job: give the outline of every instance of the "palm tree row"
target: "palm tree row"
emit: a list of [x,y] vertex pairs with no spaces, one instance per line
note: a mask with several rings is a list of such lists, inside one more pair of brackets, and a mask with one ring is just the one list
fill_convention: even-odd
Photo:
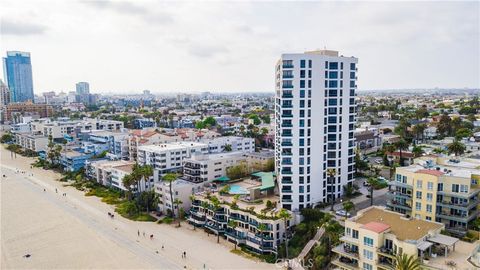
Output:
[[145,181],[150,178],[153,174],[153,167],[149,165],[139,166],[141,165],[135,164],[134,163],[132,173],[124,176],[122,180],[123,185],[124,185],[127,190],[128,199],[131,199],[132,188],[136,189],[135,190],[135,194],[139,192],[139,184],[142,180]]

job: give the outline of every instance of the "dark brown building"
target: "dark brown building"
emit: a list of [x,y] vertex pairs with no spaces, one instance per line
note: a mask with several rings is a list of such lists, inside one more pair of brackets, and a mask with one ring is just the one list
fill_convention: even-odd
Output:
[[16,103],[11,103],[6,106],[6,113],[5,117],[7,121],[12,121],[13,117],[13,115],[17,114],[24,115],[39,115],[41,118],[54,116],[53,115],[53,108],[51,105],[43,104],[35,104],[30,101],[26,101],[28,102]]

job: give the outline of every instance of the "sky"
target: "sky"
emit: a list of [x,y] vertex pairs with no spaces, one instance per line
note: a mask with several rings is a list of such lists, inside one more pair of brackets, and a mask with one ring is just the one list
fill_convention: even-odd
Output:
[[445,88],[480,88],[480,2],[265,2],[253,1],[221,2],[203,1],[185,2],[133,1],[35,1],[1,0],[0,5],[0,55],[5,56],[7,50],[31,51],[35,94],[50,91],[73,91],[77,81],[88,81],[92,93],[138,93],[145,89],[158,93],[211,91],[209,92],[274,91],[274,66],[282,53],[294,53],[326,48],[339,51],[341,55],[359,57],[358,88],[365,90],[378,89]]

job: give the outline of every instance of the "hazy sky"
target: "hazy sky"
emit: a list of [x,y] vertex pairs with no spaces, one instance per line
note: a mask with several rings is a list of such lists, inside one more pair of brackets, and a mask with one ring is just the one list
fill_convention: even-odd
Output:
[[480,87],[480,21],[480,2],[232,2],[80,1],[10,1],[0,0],[1,29],[0,49],[3,57],[6,50],[31,51],[35,92],[73,90],[77,81],[89,81],[92,92],[134,93],[147,88],[155,93],[177,91],[274,91],[274,66],[281,53],[298,52],[320,48],[338,50],[342,55],[359,57],[359,89],[458,87]]

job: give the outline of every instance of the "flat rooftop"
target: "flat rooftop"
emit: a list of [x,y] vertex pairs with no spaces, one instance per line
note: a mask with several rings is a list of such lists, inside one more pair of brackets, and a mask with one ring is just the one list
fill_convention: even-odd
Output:
[[415,164],[407,167],[403,167],[401,168],[407,171],[417,173],[422,173],[429,174],[437,176],[449,176],[465,178],[470,178],[472,174],[480,175],[480,169],[461,167],[448,166],[435,164],[430,167],[426,168],[421,165]]
[[147,145],[139,146],[138,148],[139,150],[143,150],[151,152],[158,152],[174,150],[180,150],[185,148],[196,147],[208,147],[208,145],[203,143],[193,142],[174,142],[170,143],[162,144],[151,145]]
[[390,227],[390,233],[394,234],[398,239],[403,241],[408,240],[418,240],[427,235],[430,231],[439,229],[443,227],[443,225],[439,223],[415,219],[406,219],[404,215],[377,207],[366,208],[365,212],[360,212],[357,216],[350,218],[351,221],[364,225],[375,222],[375,224],[380,223],[384,224]]

